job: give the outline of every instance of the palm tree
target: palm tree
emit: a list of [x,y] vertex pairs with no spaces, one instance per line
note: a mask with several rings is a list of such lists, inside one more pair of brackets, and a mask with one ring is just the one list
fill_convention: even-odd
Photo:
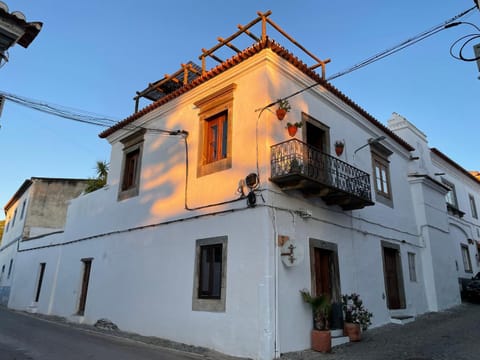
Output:
[[109,164],[105,161],[97,161],[94,169],[95,169],[97,177],[95,178],[91,178],[88,180],[88,184],[86,189],[85,190],[86,193],[89,193],[101,188],[105,186],[106,185],[109,168]]

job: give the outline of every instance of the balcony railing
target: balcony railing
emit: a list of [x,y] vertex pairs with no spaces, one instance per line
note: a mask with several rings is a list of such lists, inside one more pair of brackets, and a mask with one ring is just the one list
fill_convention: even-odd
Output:
[[329,205],[338,205],[347,210],[358,209],[375,204],[371,201],[371,190],[369,174],[347,163],[327,154],[323,153],[318,149],[296,139],[294,139],[271,146],[271,180],[284,190],[298,189],[311,196],[319,196]]

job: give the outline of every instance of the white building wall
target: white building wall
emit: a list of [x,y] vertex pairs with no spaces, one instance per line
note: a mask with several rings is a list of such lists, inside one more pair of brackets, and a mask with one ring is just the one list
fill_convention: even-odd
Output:
[[[421,213],[421,219],[435,218],[443,235],[439,240],[433,231],[423,236],[417,207],[427,203],[417,203],[411,193],[408,177],[412,167],[408,151],[383,131],[320,87],[291,99],[292,110],[285,121],[279,122],[270,111],[255,111],[275,100],[312,84],[311,80],[292,66],[267,50],[144,116],[137,123],[153,129],[188,130],[189,159],[188,206],[197,207],[237,198],[238,182],[251,172],[257,172],[257,153],[261,183],[257,198],[257,209],[246,208],[245,199],[232,204],[193,211],[185,211],[185,143],[181,137],[160,135],[154,132],[145,133],[139,196],[117,201],[123,155],[123,145],[120,141],[128,132],[121,130],[111,135],[108,140],[112,145],[108,186],[73,200],[69,208],[64,234],[54,241],[65,244],[34,251],[20,253],[23,268],[10,306],[20,309],[30,306],[36,279],[33,275],[41,262],[46,262],[45,287],[48,300],[39,299],[38,311],[67,317],[73,321],[92,323],[103,317],[109,318],[122,329],[215,349],[233,355],[269,360],[283,352],[310,348],[311,310],[302,301],[298,290],[311,287],[309,240],[314,239],[336,244],[338,251],[341,293],[360,293],[366,307],[374,313],[373,326],[387,323],[394,313],[387,309],[381,244],[387,242],[399,247],[406,307],[402,312],[412,316],[456,301],[439,297],[442,291],[451,291],[451,281],[444,286],[440,279],[448,270],[435,268],[452,262],[436,244],[445,245],[447,238],[441,227],[449,223],[433,212]],[[332,151],[335,140],[345,140],[346,147],[341,159],[371,174],[372,170],[371,154],[368,147],[354,153],[371,138],[387,135],[382,144],[393,152],[389,160],[393,199],[393,207],[379,203],[361,210],[344,211],[338,206],[326,206],[319,198],[306,198],[298,192],[284,193],[268,180],[270,173],[270,146],[289,139],[284,127],[286,121],[300,121],[303,112],[329,126]],[[231,169],[197,178],[196,171],[199,143],[198,110],[193,103],[235,82],[233,113],[233,165]],[[192,303],[196,239],[228,235],[227,291],[226,312],[192,311]],[[304,253],[304,258],[296,266],[286,267],[282,262],[277,240],[279,235],[289,236]],[[93,258],[85,315],[76,316],[82,275],[82,258]],[[417,261],[417,282],[409,281],[408,252],[415,252]],[[312,218],[302,220],[297,212],[300,208],[312,212]],[[301,130],[296,138],[303,139]],[[219,210],[222,214],[208,215]]]
[[[93,324],[99,318],[108,318],[122,329],[146,335],[157,336],[194,345],[204,346],[232,354],[257,358],[271,340],[266,337],[270,329],[264,329],[264,325],[271,323],[270,288],[273,288],[272,259],[268,249],[273,243],[271,224],[264,221],[267,209],[256,208],[209,216],[194,220],[189,220],[86,240],[34,252],[23,252],[19,254],[19,264],[24,270],[21,277],[17,279],[15,295],[10,302],[11,307],[21,309],[30,306],[36,283],[35,275],[40,262],[47,262],[42,295],[55,292],[55,299],[49,312],[46,297],[38,302],[38,311],[66,317],[73,321]],[[196,239],[228,235],[227,286],[226,311],[222,313],[192,311],[192,303]],[[81,316],[76,315],[82,279],[82,258],[93,258],[85,314]],[[56,272],[56,256],[61,251],[61,261]],[[50,287],[55,282],[55,290]]]

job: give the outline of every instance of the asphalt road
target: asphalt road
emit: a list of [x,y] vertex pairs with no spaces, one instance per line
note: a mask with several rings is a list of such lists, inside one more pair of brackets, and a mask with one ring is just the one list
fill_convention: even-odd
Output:
[[96,359],[109,360],[148,360],[152,359],[171,360],[195,360],[202,359],[202,356],[159,347],[142,343],[128,339],[116,337],[76,328],[65,324],[47,321],[21,313],[13,312],[0,307],[0,360],[92,360]]

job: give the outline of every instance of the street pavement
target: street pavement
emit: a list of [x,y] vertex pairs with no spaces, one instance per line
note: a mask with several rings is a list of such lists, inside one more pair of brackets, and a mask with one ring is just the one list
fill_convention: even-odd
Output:
[[153,359],[170,360],[193,360],[206,359],[202,355],[156,346],[125,337],[112,336],[98,331],[90,330],[59,321],[56,317],[53,321],[44,319],[24,313],[16,312],[0,307],[0,360],[95,360],[99,359],[106,360],[149,360]]
[[[173,360],[231,360],[236,359],[202,348],[185,345],[154,337],[147,337],[121,331],[109,331],[96,328],[92,326],[67,323],[63,318],[13,311],[0,307],[0,360],[75,360],[79,359],[126,360],[145,360],[150,359]],[[308,350],[283,354],[280,360],[458,360],[471,360],[480,359],[480,304],[472,303],[465,303],[445,311],[425,314],[417,317],[415,321],[404,325],[392,324],[370,329],[362,334],[362,340],[333,348],[332,353],[324,354]]]
[[460,305],[445,311],[425,314],[417,317],[416,321],[404,325],[390,324],[368,330],[362,334],[362,340],[358,342],[353,342],[333,348],[332,353],[328,354],[322,354],[310,350],[300,352],[284,354],[282,360],[392,360],[473,360],[480,359],[480,304],[472,303],[464,303]]

